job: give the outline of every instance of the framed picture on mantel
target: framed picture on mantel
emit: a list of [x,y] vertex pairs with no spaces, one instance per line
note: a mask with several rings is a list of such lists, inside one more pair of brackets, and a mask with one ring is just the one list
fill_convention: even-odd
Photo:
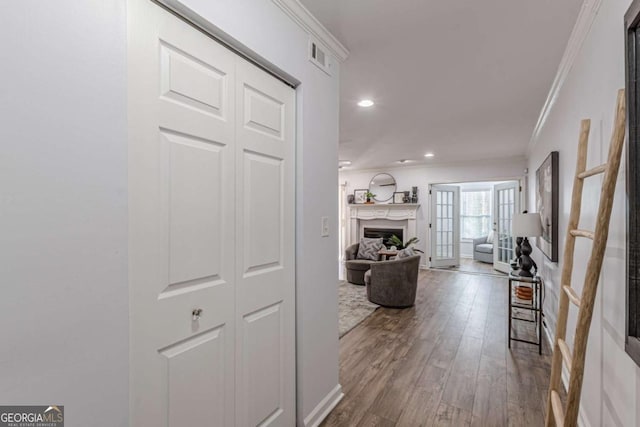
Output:
[[354,192],[354,203],[359,204],[364,204],[366,201],[366,195],[368,191],[368,189],[355,189]]
[[404,192],[394,192],[393,195],[393,203],[396,204],[400,204],[404,203]]

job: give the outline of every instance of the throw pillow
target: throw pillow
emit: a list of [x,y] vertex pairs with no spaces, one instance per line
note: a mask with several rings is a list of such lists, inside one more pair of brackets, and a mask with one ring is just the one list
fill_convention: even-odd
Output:
[[377,261],[379,257],[378,251],[384,247],[383,238],[366,238],[362,237],[360,242],[356,259],[361,259]]
[[410,247],[402,250],[398,251],[397,255],[397,259],[401,259],[409,257],[416,255],[415,254],[412,248]]
[[492,230],[490,230],[486,240],[486,243],[493,243],[494,235],[494,231]]

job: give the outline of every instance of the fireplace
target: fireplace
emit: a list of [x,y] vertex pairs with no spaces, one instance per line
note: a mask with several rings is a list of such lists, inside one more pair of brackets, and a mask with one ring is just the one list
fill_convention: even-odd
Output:
[[351,204],[349,207],[349,215],[350,219],[348,226],[349,244],[359,243],[361,237],[368,236],[369,230],[365,233],[365,229],[388,231],[380,236],[387,240],[393,233],[404,241],[418,236],[417,223],[417,214],[419,205],[391,204]]
[[403,228],[384,228],[364,227],[363,231],[364,237],[371,238],[383,238],[383,243],[388,247],[393,245],[388,241],[393,235],[397,236],[404,243]]

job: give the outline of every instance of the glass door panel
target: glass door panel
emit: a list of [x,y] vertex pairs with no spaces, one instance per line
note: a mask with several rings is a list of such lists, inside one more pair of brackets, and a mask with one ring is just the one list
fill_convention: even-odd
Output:
[[459,205],[460,195],[458,186],[440,185],[433,185],[431,188],[431,234],[430,238],[431,242],[431,267],[454,266],[459,266]]
[[494,236],[493,240],[494,250],[494,269],[507,273],[511,270],[510,263],[515,256],[514,249],[514,239],[511,233],[511,226],[514,213],[521,211],[520,206],[519,182],[508,182],[510,183],[501,184],[494,186],[495,213],[494,226]]

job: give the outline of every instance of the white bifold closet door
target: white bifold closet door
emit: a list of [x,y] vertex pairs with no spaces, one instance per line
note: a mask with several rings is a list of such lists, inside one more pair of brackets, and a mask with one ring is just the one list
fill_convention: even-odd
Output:
[[223,47],[195,28],[148,0],[128,1],[129,121],[129,169],[131,333],[131,426],[295,426],[294,196],[294,130],[295,90]]

